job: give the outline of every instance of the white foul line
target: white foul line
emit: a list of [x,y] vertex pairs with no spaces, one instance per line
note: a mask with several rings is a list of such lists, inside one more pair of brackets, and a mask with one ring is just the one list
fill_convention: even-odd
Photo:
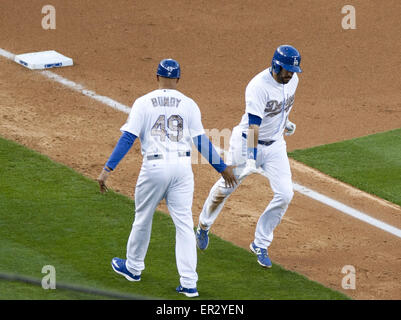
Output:
[[294,190],[302,194],[333,208],[334,208],[344,213],[367,223],[401,238],[401,230],[388,224],[383,222],[355,209],[344,204],[338,201],[332,199],[324,195],[296,183],[293,182]]
[[[46,70],[47,71],[40,71],[40,73],[46,77],[67,87],[75,91],[83,94],[116,110],[129,114],[131,109],[131,108],[120,103],[108,97],[99,95],[96,93],[87,89],[81,85],[74,82],[56,74],[50,71]],[[0,48],[0,55],[10,60],[14,60],[15,54],[9,52]]]
[[57,82],[74,90],[75,91],[83,94],[116,110],[129,114],[131,109],[127,106],[120,103],[108,97],[99,95],[92,91],[86,89],[81,85],[74,82],[56,74],[50,71],[41,71],[41,73],[48,78]]
[[[377,219],[373,218],[366,214],[353,208],[343,204],[326,196],[294,182],[294,190],[317,201],[322,203],[355,218],[401,238],[401,230]],[[81,85],[58,75],[50,71],[40,71],[44,76],[65,86],[75,91],[83,94],[116,110],[129,114],[131,108],[116,101],[108,97],[99,95],[92,91],[86,89]],[[14,54],[0,48],[0,55],[13,61],[15,56]]]
[[8,59],[13,60],[14,60],[15,54],[9,52],[0,48],[0,55]]

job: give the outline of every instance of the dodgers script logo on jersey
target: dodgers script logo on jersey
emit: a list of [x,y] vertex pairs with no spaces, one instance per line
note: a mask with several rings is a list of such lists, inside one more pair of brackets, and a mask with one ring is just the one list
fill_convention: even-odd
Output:
[[[283,101],[278,102],[277,100],[271,100],[266,103],[266,106],[264,110],[266,118],[267,117],[273,117],[280,113],[282,110],[283,105]],[[286,113],[291,108],[294,103],[295,98],[295,94],[292,94],[294,95],[288,97],[285,101],[285,104],[284,109]]]

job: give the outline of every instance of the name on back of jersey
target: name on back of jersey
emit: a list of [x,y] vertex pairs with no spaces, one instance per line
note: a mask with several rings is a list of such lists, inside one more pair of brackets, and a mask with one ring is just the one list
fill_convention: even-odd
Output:
[[151,98],[151,100],[153,107],[174,107],[178,108],[179,105],[181,101],[181,99],[169,96],[157,96],[159,97]]

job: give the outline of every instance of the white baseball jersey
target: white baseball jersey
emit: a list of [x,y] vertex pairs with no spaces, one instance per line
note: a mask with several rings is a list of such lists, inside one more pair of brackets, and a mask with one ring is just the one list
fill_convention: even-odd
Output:
[[192,151],[192,138],[204,133],[199,107],[194,101],[177,90],[171,89],[157,89],[137,99],[134,103],[127,121],[120,129],[122,131],[127,131],[139,137],[141,142],[142,155],[153,154],[161,154],[165,155],[170,152],[184,151]]
[[246,108],[243,116],[239,125],[245,134],[249,126],[248,117],[248,113],[254,114],[262,119],[259,131],[259,140],[265,141],[276,140],[282,137],[287,119],[294,102],[295,93],[299,80],[296,72],[287,84],[280,84],[271,76],[270,67],[255,76],[249,83],[246,88],[245,96]]

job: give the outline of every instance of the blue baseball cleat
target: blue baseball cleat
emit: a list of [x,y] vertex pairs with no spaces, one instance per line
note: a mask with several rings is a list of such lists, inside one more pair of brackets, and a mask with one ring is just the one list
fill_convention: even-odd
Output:
[[209,230],[203,230],[199,225],[196,232],[196,239],[197,247],[201,250],[203,250],[207,249],[209,242],[209,238],[208,236]]
[[268,256],[267,249],[265,249],[258,247],[252,242],[250,245],[250,250],[257,255],[258,259],[258,263],[263,267],[267,268],[271,268],[272,267],[272,263],[269,257]]
[[176,288],[176,292],[184,294],[188,297],[195,297],[199,296],[199,294],[196,288],[185,288],[180,285]]
[[115,257],[115,258],[112,259],[111,264],[114,271],[119,274],[124,276],[127,280],[132,281],[140,281],[141,279],[141,275],[133,275],[126,267],[126,260]]

